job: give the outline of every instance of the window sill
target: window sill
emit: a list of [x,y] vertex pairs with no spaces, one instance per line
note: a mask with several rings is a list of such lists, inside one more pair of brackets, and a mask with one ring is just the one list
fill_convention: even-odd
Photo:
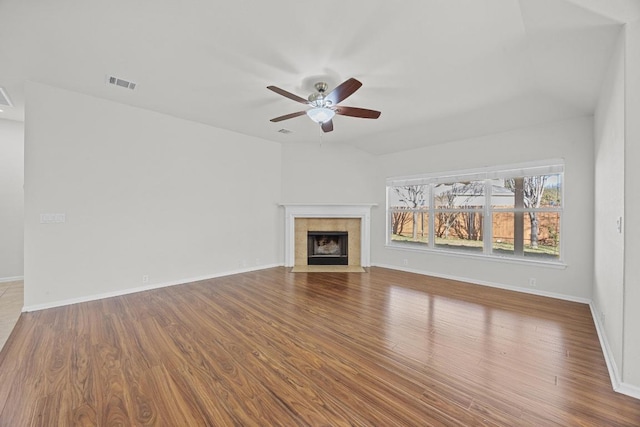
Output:
[[439,249],[433,249],[426,247],[415,247],[410,244],[392,244],[386,243],[385,248],[393,250],[399,250],[422,253],[434,254],[453,257],[503,263],[524,265],[557,269],[567,269],[567,264],[561,261],[548,261],[533,259],[519,258],[504,256],[479,254],[475,253],[465,253],[453,250]]

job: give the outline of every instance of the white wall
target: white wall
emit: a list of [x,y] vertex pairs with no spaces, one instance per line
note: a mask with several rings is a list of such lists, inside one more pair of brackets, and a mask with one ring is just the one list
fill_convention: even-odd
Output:
[[[123,292],[140,287],[174,283],[246,269],[282,263],[282,226],[277,204],[280,200],[281,149],[278,144],[60,89],[33,83],[26,86],[25,170],[25,307],[35,308]],[[66,213],[66,223],[40,224],[40,213]],[[143,275],[149,275],[149,284],[142,284]]]
[[[459,170],[556,158],[565,158],[565,203],[562,224],[562,243],[564,247],[566,268],[559,268],[511,263],[502,261],[443,255],[433,252],[419,252],[385,247],[385,217],[383,208],[374,215],[372,228],[379,231],[373,237],[372,263],[407,269],[439,276],[459,278],[470,282],[525,289],[529,288],[529,278],[536,278],[537,285],[532,292],[562,296],[567,298],[586,301],[591,298],[593,254],[593,122],[591,118],[581,118],[568,121],[494,135],[452,142],[400,153],[381,156],[381,171],[377,179],[377,201],[384,206],[386,177]],[[403,265],[403,259],[408,260],[408,268]]]
[[623,338],[624,270],[624,235],[618,231],[617,222],[624,214],[624,194],[625,159],[624,150],[625,139],[624,106],[624,33],[619,39],[605,79],[595,116],[595,175],[594,282],[593,303],[600,326],[605,334],[616,371],[622,367]]
[[[636,188],[640,179],[640,114],[640,84],[635,76],[640,75],[640,22],[626,24],[613,55],[606,79],[603,85],[596,114],[595,170],[596,174],[595,197],[595,233],[594,292],[593,303],[596,313],[595,320],[605,345],[604,350],[610,366],[614,386],[618,391],[640,398],[640,293],[640,223],[636,220],[640,215],[640,199]],[[617,233],[616,220],[623,216],[622,234]]]
[[24,197],[23,189],[24,177],[24,123],[0,119],[0,282],[20,279],[23,275],[23,245]]
[[624,314],[624,340],[622,381],[627,385],[635,387],[635,395],[640,399],[640,220],[640,196],[637,188],[640,181],[640,119],[640,59],[640,22],[637,21],[626,25],[625,49],[625,213],[625,257]]
[[[378,189],[372,179],[376,173],[378,161],[377,157],[352,147],[344,145],[327,143],[319,144],[301,144],[291,143],[283,145],[282,152],[282,186],[283,202],[292,203],[371,203],[377,200]],[[382,206],[374,209],[385,209]]]

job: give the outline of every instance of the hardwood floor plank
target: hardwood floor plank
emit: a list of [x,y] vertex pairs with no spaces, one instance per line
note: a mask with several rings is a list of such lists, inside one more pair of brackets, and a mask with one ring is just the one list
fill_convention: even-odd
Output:
[[31,313],[23,313],[0,356],[0,425],[190,425],[332,425],[529,426],[552,425],[640,425],[640,401],[613,392],[589,309],[585,305],[373,267],[368,273],[291,273],[285,268],[275,268]]
[[158,401],[157,407],[159,411],[156,425],[195,426],[193,427],[212,425],[205,421],[192,400],[183,394],[179,386],[175,381],[170,371],[163,366],[155,366],[148,371],[148,382],[153,390]]
[[[285,356],[272,351],[273,343],[251,330],[239,329],[221,318],[216,321],[227,328],[236,339],[229,341],[216,338],[216,342],[236,361],[242,361],[237,371],[242,371],[245,378],[242,382],[245,388],[247,384],[256,383],[261,385],[260,389],[253,390],[259,395],[273,395],[281,405],[285,412],[299,416],[304,413],[304,419],[312,419],[312,425],[329,423],[315,407],[323,401],[306,382],[292,381],[293,377],[300,374],[291,370],[283,361]],[[243,371],[248,368],[253,377],[248,377]],[[298,394],[302,394],[306,398],[302,400],[295,399]],[[256,408],[258,412],[265,412],[265,407]],[[304,403],[313,401],[312,405]],[[273,412],[273,409],[266,412]]]
[[97,425],[96,400],[97,389],[93,363],[94,357],[90,339],[87,335],[83,334],[75,338],[72,345],[72,354],[70,362],[69,377],[69,383],[68,387],[70,400],[69,404],[72,409],[70,417],[74,424],[85,425]]
[[22,281],[17,281],[11,282],[0,283],[0,349],[2,348],[10,335],[20,315],[23,305],[23,285]]
[[[346,369],[351,372],[350,377],[356,379],[355,383],[362,385],[366,381],[370,381],[368,376],[362,370],[352,369],[349,366],[355,366],[350,354],[344,354],[333,348],[322,348],[327,346],[327,340],[321,340],[313,343],[313,352],[321,351],[324,363],[323,370],[328,370],[331,368],[328,362],[331,361],[337,362],[341,369]],[[381,399],[369,391],[366,396],[360,396],[360,398],[373,403],[368,403],[365,405],[381,409],[383,414],[392,415],[397,408],[389,403],[390,396],[386,394],[385,398]],[[354,396],[353,383],[349,378],[342,378],[341,382],[350,384],[348,390],[350,395]],[[292,357],[290,354],[278,356],[276,353],[273,357],[283,357],[291,363],[295,364],[296,357]],[[262,308],[254,307],[247,307],[247,312],[260,312]],[[397,421],[399,416],[401,419],[406,416],[406,412],[391,418]],[[267,343],[261,347],[271,349],[273,342]],[[265,329],[257,336],[266,336],[269,332]],[[306,347],[306,342],[298,342],[298,347],[302,348]],[[312,357],[303,353],[301,359],[308,360]],[[384,383],[377,379],[375,384],[380,385]],[[274,327],[274,322],[270,320],[269,325]],[[334,375],[338,375],[337,370],[333,370]],[[300,371],[305,371],[304,367],[300,367]],[[313,332],[319,334],[318,329]],[[328,383],[324,382],[325,388]]]

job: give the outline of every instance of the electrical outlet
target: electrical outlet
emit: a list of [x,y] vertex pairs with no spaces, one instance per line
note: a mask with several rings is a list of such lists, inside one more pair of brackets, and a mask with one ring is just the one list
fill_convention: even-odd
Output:
[[536,287],[537,285],[537,283],[536,278],[529,278],[529,286],[532,287]]
[[604,327],[605,321],[605,317],[606,317],[604,312],[602,312],[601,315],[601,323]]
[[142,278],[142,283],[144,284],[148,284],[149,282],[149,276],[147,275],[143,275]]
[[404,266],[408,266],[409,264],[408,259],[403,259],[403,264]]

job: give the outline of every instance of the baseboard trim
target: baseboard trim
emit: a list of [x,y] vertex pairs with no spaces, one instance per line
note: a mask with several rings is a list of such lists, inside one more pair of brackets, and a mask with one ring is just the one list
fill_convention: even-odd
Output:
[[202,276],[180,279],[180,280],[157,283],[133,288],[129,288],[116,291],[90,295],[80,297],[40,304],[36,304],[23,307],[22,312],[28,312],[37,311],[69,305],[125,295],[140,292],[172,286],[227,276],[255,271],[282,266],[282,264],[270,264],[261,266],[233,270]]
[[591,300],[587,298],[578,297],[533,289],[520,287],[494,282],[476,280],[471,278],[451,275],[432,272],[391,265],[381,264],[375,264],[375,266],[417,274],[464,282],[484,286],[530,294],[540,296],[548,297],[572,302],[576,302],[586,304],[590,304]]
[[617,391],[620,387],[620,377],[617,365],[611,348],[606,337],[604,326],[601,322],[600,318],[598,315],[598,310],[593,300],[589,305],[592,316],[599,340],[603,353],[613,389]]
[[15,276],[13,277],[8,277],[0,278],[0,283],[3,283],[16,281],[20,281],[24,280],[24,276]]
[[640,400],[640,387],[635,386],[624,383],[620,383],[619,388],[614,390],[617,392]]
[[599,311],[593,300],[589,305],[600,343],[611,381],[612,387],[616,392],[627,395],[640,400],[640,387],[624,383],[622,380],[611,348],[606,337],[604,326],[601,321],[601,317],[597,315]]

